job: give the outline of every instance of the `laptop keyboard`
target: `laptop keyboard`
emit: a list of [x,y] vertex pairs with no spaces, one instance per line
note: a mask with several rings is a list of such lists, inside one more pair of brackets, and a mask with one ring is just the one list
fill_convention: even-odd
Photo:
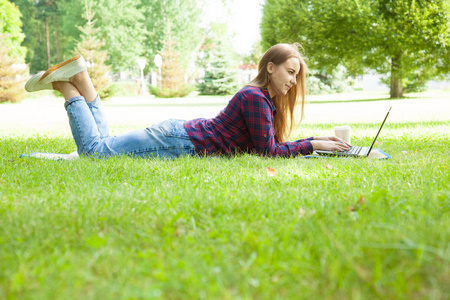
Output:
[[341,154],[348,155],[356,155],[365,156],[367,155],[370,148],[368,147],[352,146],[349,150],[340,152]]
[[353,146],[353,148],[352,146],[349,150],[340,152],[344,154],[349,154],[353,155],[355,154],[359,154],[360,150],[361,152],[362,147],[358,146]]

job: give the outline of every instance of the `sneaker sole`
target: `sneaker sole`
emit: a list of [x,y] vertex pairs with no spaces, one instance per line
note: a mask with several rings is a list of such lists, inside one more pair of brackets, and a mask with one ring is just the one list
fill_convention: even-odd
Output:
[[39,80],[40,81],[44,80],[46,77],[55,71],[68,64],[79,59],[81,56],[82,55],[77,55],[77,56],[70,58],[70,59],[63,62],[59,64],[53,66],[48,69],[42,76]]
[[28,80],[25,85],[25,90],[28,92],[34,92],[42,90],[50,90],[52,89],[52,85],[50,84],[42,84],[39,80],[40,76],[45,72],[42,72],[38,73]]

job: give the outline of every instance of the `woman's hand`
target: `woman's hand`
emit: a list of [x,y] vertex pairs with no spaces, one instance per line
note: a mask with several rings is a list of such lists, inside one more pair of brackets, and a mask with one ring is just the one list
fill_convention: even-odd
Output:
[[329,136],[327,137],[314,137],[314,140],[316,140],[331,141],[342,142],[351,147],[351,145],[347,143],[343,140],[335,136]]
[[347,150],[352,146],[339,138],[334,136],[329,136],[331,137],[314,137],[314,140],[311,141],[314,150],[339,151],[345,151]]

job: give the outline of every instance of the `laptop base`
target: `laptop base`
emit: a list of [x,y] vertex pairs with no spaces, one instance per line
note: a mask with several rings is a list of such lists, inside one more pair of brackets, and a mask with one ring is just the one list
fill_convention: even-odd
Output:
[[355,146],[350,149],[351,150],[345,151],[334,151],[316,150],[315,152],[320,155],[334,156],[355,157],[366,157],[369,155],[370,147],[363,147]]

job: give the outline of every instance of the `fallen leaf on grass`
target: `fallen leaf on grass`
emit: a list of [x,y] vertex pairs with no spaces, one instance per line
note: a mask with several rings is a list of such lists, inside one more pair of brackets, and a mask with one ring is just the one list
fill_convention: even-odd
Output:
[[358,201],[358,204],[361,205],[365,205],[365,199],[363,195],[361,195]]
[[306,212],[303,208],[299,207],[298,214],[299,212],[298,217],[301,218],[305,215]]
[[275,176],[275,174],[276,170],[272,168],[268,167],[267,166],[266,171],[268,176],[271,177]]
[[327,169],[332,169],[333,168],[332,165],[328,164],[324,167]]
[[[348,206],[347,209],[348,211],[353,212],[363,209],[367,208],[365,207],[366,203],[365,198],[363,195],[361,195],[358,201],[352,206]],[[340,214],[340,210],[338,213]]]

